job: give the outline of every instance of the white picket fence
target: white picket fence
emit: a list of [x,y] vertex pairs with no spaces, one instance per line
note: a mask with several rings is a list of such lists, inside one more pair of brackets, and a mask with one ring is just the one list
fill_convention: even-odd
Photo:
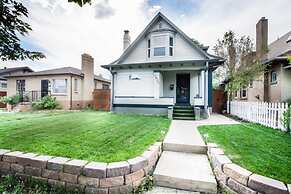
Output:
[[229,108],[229,101],[227,104],[227,112],[240,118],[248,121],[257,123],[276,129],[280,129],[283,131],[287,130],[283,126],[282,122],[283,112],[287,110],[289,104],[285,103],[277,103],[257,102],[253,102],[235,101],[231,101],[230,106]]

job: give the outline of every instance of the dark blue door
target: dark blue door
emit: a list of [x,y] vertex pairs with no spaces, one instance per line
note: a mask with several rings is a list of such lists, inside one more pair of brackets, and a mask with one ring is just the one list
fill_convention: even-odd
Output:
[[189,104],[190,102],[190,74],[177,74],[176,77],[176,103],[185,104]]

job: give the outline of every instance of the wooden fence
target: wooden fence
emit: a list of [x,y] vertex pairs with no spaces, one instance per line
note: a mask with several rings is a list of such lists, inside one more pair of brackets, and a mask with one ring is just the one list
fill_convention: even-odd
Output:
[[257,102],[253,102],[235,101],[231,101],[230,106],[229,108],[229,101],[227,104],[227,112],[240,118],[248,121],[257,123],[276,129],[280,129],[283,131],[287,130],[283,126],[282,122],[283,114],[287,109],[289,104],[285,103],[277,103]]
[[110,100],[111,90],[109,89],[95,89],[93,93],[93,108],[97,110],[110,111]]

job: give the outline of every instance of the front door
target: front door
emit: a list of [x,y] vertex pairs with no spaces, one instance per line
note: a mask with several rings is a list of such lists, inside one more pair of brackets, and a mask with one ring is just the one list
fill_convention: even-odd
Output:
[[41,97],[47,96],[48,94],[49,80],[41,80]]
[[190,74],[177,74],[176,77],[176,103],[185,104],[189,104],[190,102]]

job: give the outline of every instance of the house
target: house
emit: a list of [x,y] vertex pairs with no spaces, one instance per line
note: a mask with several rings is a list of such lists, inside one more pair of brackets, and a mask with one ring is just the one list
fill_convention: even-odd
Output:
[[[34,72],[28,67],[20,67],[8,68],[4,67],[3,69],[0,69],[0,97],[8,95],[7,94],[7,79],[6,77],[10,75],[19,74],[19,73],[24,74],[30,72]],[[0,103],[0,108],[6,108],[6,105],[2,103]]]
[[100,76],[94,75],[94,60],[91,56],[87,54],[82,54],[82,66],[81,70],[73,67],[66,67],[34,72],[23,74],[16,74],[7,76],[8,80],[8,86],[7,95],[10,96],[17,94],[21,94],[27,98],[29,102],[38,100],[42,97],[49,95],[55,97],[61,106],[65,109],[76,109],[86,107],[92,105],[92,94],[95,89],[110,89],[110,81]]
[[147,114],[168,114],[168,107],[179,107],[176,105],[183,105],[183,107],[188,107],[193,110],[193,107],[198,107],[207,113],[211,110],[212,94],[212,72],[225,61],[221,58],[207,53],[207,47],[200,47],[189,37],[166,17],[160,11],[132,43],[130,37],[128,30],[124,31],[124,35],[123,40],[124,50],[121,56],[113,62],[107,65],[102,66],[110,71],[112,75],[112,110],[116,112],[129,112]]
[[287,57],[291,55],[291,31],[290,31],[270,44],[268,46],[268,20],[263,16],[256,25],[256,57],[259,58],[266,67],[265,73],[251,81],[248,87],[243,88],[237,93],[235,97],[237,100],[254,101],[279,102],[285,101],[291,98],[291,66],[288,62]]

